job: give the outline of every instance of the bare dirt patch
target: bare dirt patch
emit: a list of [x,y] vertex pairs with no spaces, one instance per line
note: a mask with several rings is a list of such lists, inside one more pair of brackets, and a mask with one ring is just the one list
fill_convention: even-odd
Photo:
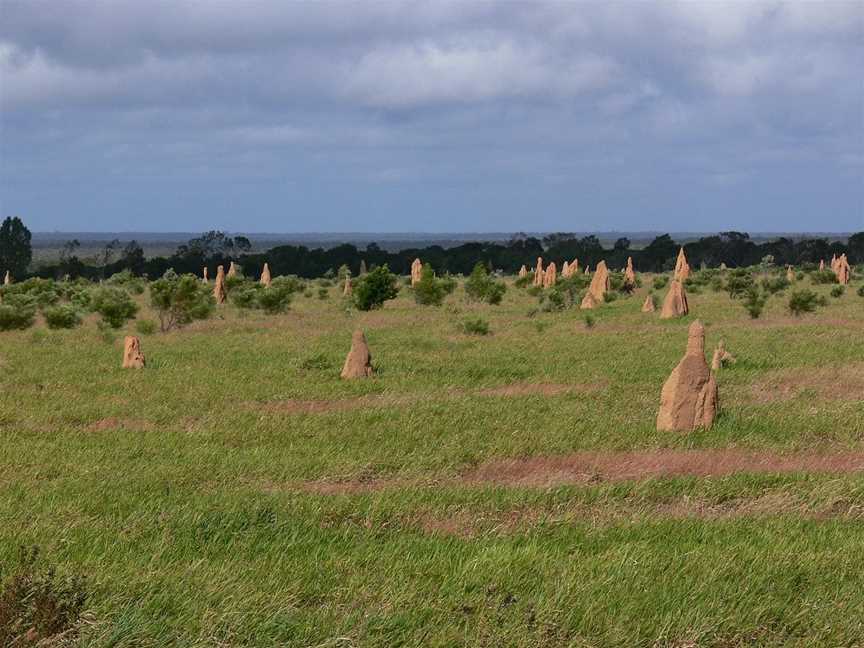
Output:
[[612,453],[587,452],[564,456],[488,461],[463,477],[466,483],[490,483],[517,486],[550,486],[569,483],[634,480],[678,476],[694,476],[698,477],[723,476],[737,473],[850,472],[864,471],[864,453],[824,454],[778,454],[730,449],[711,449],[682,451],[670,450]]
[[864,472],[864,452],[782,454],[731,449],[710,449],[706,450],[662,450],[639,452],[585,452],[559,456],[493,460],[485,462],[460,477],[444,480],[419,480],[376,478],[308,481],[293,485],[298,490],[319,494],[357,494],[395,488],[425,488],[437,486],[468,486],[481,487],[489,485],[542,488],[563,485],[638,480],[687,476],[700,477],[725,476],[740,473],[792,473],[796,472],[839,473]]
[[752,385],[751,396],[754,402],[762,404],[791,400],[802,394],[812,394],[819,400],[864,400],[864,362],[827,367],[799,367],[768,372],[763,378]]
[[744,497],[719,503],[704,499],[681,496],[665,501],[645,501],[637,499],[605,500],[589,503],[581,503],[548,509],[538,507],[496,511],[481,511],[459,510],[452,512],[422,512],[407,519],[404,523],[428,534],[470,538],[482,535],[506,535],[525,532],[544,525],[589,524],[595,528],[624,523],[637,523],[647,520],[670,519],[724,520],[745,517],[762,517],[792,514],[798,518],[864,520],[864,508],[851,502],[823,502],[812,504],[784,491],[772,491],[753,497]]
[[145,431],[152,430],[154,426],[149,421],[137,419],[110,417],[99,420],[88,426],[88,430],[97,432],[120,429],[134,431]]

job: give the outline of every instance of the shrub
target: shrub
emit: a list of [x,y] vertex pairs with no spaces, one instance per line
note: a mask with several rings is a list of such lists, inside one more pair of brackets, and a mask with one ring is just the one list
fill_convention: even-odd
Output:
[[385,264],[374,269],[361,277],[353,292],[355,304],[359,310],[366,311],[381,308],[384,302],[395,298],[399,291],[397,276],[390,272],[388,266]]
[[768,298],[767,293],[762,293],[755,284],[749,287],[745,293],[743,304],[745,309],[752,319],[758,319],[761,315]]
[[485,336],[489,334],[490,330],[488,322],[484,319],[480,317],[473,317],[465,320],[462,324],[462,329],[466,334],[479,335]]
[[324,300],[328,299],[330,295],[329,290],[327,287],[319,287],[317,295],[319,300]]
[[134,276],[131,271],[127,269],[113,275],[104,282],[109,285],[123,288],[131,294],[139,295],[144,293],[145,282],[141,279]]
[[304,291],[306,285],[298,277],[291,275],[286,276],[280,276],[273,279],[270,287],[271,289],[276,288],[281,292],[291,294]]
[[772,295],[785,290],[791,285],[787,278],[783,276],[777,276],[779,277],[764,278],[761,283],[763,289]]
[[793,291],[788,302],[788,309],[792,315],[799,316],[806,313],[814,312],[821,303],[818,295],[810,290],[804,289],[797,291]]
[[68,646],[77,645],[78,625],[88,597],[83,579],[78,577],[59,579],[52,568],[38,568],[38,551],[22,549],[19,555],[19,563],[9,574],[0,587],[0,645],[25,647],[46,646]]
[[124,289],[112,286],[104,286],[93,291],[91,306],[93,311],[99,313],[106,324],[115,329],[120,328],[128,320],[133,318],[137,312],[138,307],[129,295]]
[[584,318],[583,317],[585,327],[590,329],[595,326],[596,320],[594,316],[590,313],[585,313]]
[[836,285],[830,290],[830,295],[835,298],[841,297],[845,292],[845,287],[842,285]]
[[0,288],[0,295],[5,296],[19,295],[24,297],[35,306],[42,308],[55,304],[58,300],[60,296],[54,281],[46,279],[36,278],[32,278],[21,282]]
[[743,268],[730,271],[726,284],[726,289],[729,295],[732,299],[742,296],[754,285],[754,280],[749,270]]
[[237,307],[243,309],[253,309],[257,307],[258,303],[258,296],[262,289],[261,285],[250,282],[243,282],[234,286],[229,295],[231,302]]
[[446,295],[452,294],[455,290],[457,286],[457,279],[448,273],[447,273],[440,278],[439,279],[439,283],[444,290]]
[[136,320],[136,328],[137,332],[143,335],[150,335],[156,332],[156,323],[151,320]]
[[430,264],[424,264],[421,271],[421,276],[419,281],[414,287],[414,294],[415,302],[420,305],[439,306],[442,302],[447,293],[443,281],[436,278],[434,271]]
[[669,281],[669,275],[661,275],[654,278],[653,282],[653,286],[654,290],[661,290],[666,287]]
[[470,276],[466,281],[465,286],[466,295],[470,301],[482,301],[494,305],[500,304],[506,291],[506,285],[502,282],[497,281],[489,275],[485,266],[482,262],[478,262],[475,266]]
[[860,297],[864,297],[864,285],[862,285],[857,291],[857,295]]
[[618,298],[618,293],[609,291],[608,291],[603,294],[604,303],[610,303],[614,301]]
[[22,330],[29,328],[33,323],[35,318],[36,308],[35,300],[27,295],[13,295],[6,296],[0,306],[0,331],[17,329]]
[[211,313],[215,305],[215,300],[207,285],[202,283],[198,278],[191,274],[178,275],[172,270],[168,270],[162,278],[152,283],[150,287],[151,306],[157,311],[160,322],[160,331],[165,332],[173,328],[179,328],[197,319],[206,319]]
[[47,326],[51,329],[70,329],[78,326],[81,322],[81,318],[76,308],[73,305],[65,304],[46,308],[43,312]]
[[818,285],[823,284],[833,284],[837,283],[837,278],[835,274],[832,270],[823,270],[821,271],[817,270],[810,273],[811,282]]
[[294,290],[297,288],[297,283],[293,282],[288,278],[283,278],[287,281],[279,281],[280,278],[272,281],[270,287],[259,291],[257,295],[259,307],[266,313],[271,315],[284,312],[289,308]]

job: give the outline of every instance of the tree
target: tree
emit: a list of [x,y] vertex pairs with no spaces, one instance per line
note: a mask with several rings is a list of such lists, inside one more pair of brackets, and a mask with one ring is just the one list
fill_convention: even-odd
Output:
[[179,246],[177,250],[177,256],[182,257],[197,257],[201,259],[207,259],[217,256],[225,256],[229,255],[233,252],[235,245],[234,239],[226,236],[222,231],[212,230],[197,237],[189,240],[187,244]]
[[864,232],[859,232],[850,236],[848,240],[848,249],[849,259],[851,263],[864,263]]
[[19,217],[7,217],[0,226],[0,272],[7,270],[14,276],[20,278],[25,274],[32,258],[31,233]]
[[626,237],[621,237],[616,240],[614,244],[613,250],[622,252],[630,249],[631,243],[630,239]]
[[138,275],[145,264],[145,258],[143,249],[136,240],[132,240],[123,248],[121,259],[123,266]]
[[103,277],[105,276],[106,266],[112,261],[117,250],[120,246],[120,242],[118,239],[114,239],[105,245],[97,258],[98,261],[103,268]]
[[247,237],[243,236],[235,236],[234,239],[234,246],[238,252],[243,253],[248,253],[252,248],[252,243]]
[[76,254],[76,252],[80,247],[80,243],[77,239],[68,240],[62,245],[59,256],[60,260],[59,269],[61,275],[78,276],[84,266]]

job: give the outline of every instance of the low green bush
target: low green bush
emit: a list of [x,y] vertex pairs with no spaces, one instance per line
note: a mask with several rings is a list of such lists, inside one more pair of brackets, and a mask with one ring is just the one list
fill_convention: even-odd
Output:
[[754,284],[748,288],[744,295],[743,306],[748,313],[751,319],[758,319],[761,315],[768,298],[768,294],[763,292]]
[[200,281],[195,275],[187,274],[179,276],[172,270],[168,270],[161,279],[153,282],[150,286],[150,293],[151,305],[157,312],[159,318],[161,331],[165,332],[175,328],[180,328],[195,320],[205,319],[210,316],[215,306],[215,300],[208,286]]
[[500,304],[506,291],[506,286],[503,282],[497,281],[489,274],[483,262],[478,262],[475,266],[471,274],[465,283],[465,291],[469,301],[482,301],[492,305],[496,305]]
[[440,306],[443,300],[448,293],[443,280],[439,280],[435,275],[434,271],[430,264],[423,264],[420,279],[414,287],[414,294],[415,302],[420,305],[435,306]]
[[43,313],[47,326],[51,329],[71,329],[77,327],[81,322],[81,317],[76,307],[70,304],[62,304],[43,309]]
[[91,297],[91,307],[94,312],[100,314],[104,323],[114,329],[122,327],[125,322],[135,317],[139,307],[132,299],[127,291],[122,288],[111,286],[102,286],[93,291]]
[[397,284],[398,280],[397,276],[391,272],[386,264],[372,270],[360,278],[353,291],[354,303],[359,310],[366,311],[377,309],[382,307],[385,301],[394,299],[398,294],[399,288]]
[[0,305],[0,331],[14,330],[17,329],[21,330],[29,328],[34,322],[36,311],[36,303],[34,299],[26,295],[13,295],[4,296],[4,300]]
[[813,284],[818,285],[837,284],[837,277],[832,270],[817,270],[810,273],[810,279]]
[[462,326],[462,330],[467,334],[484,336],[490,334],[490,329],[488,321],[480,317],[472,317],[474,318],[469,318],[463,321]]
[[793,291],[791,295],[787,306],[790,313],[796,316],[800,316],[806,313],[815,312],[816,308],[824,303],[824,298],[821,299],[815,292],[804,288],[803,290]]
[[139,334],[144,335],[151,335],[156,332],[157,326],[155,321],[151,320],[136,320],[136,330]]

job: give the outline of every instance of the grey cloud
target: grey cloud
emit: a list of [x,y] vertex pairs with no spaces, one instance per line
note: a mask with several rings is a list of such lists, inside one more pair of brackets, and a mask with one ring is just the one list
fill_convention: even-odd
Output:
[[5,0],[0,4],[0,105],[4,139],[3,172],[6,183],[27,183],[37,174],[84,177],[109,171],[135,177],[302,178],[311,183],[352,180],[378,187],[469,178],[488,183],[530,178],[563,189],[568,183],[604,196],[616,186],[645,186],[661,174],[712,187],[727,187],[765,178],[799,177],[798,158],[842,179],[845,193],[861,171],[864,46],[864,6],[859,2],[789,3],[763,2],[606,3],[421,1],[415,2],[247,2],[172,1],[56,2]]

